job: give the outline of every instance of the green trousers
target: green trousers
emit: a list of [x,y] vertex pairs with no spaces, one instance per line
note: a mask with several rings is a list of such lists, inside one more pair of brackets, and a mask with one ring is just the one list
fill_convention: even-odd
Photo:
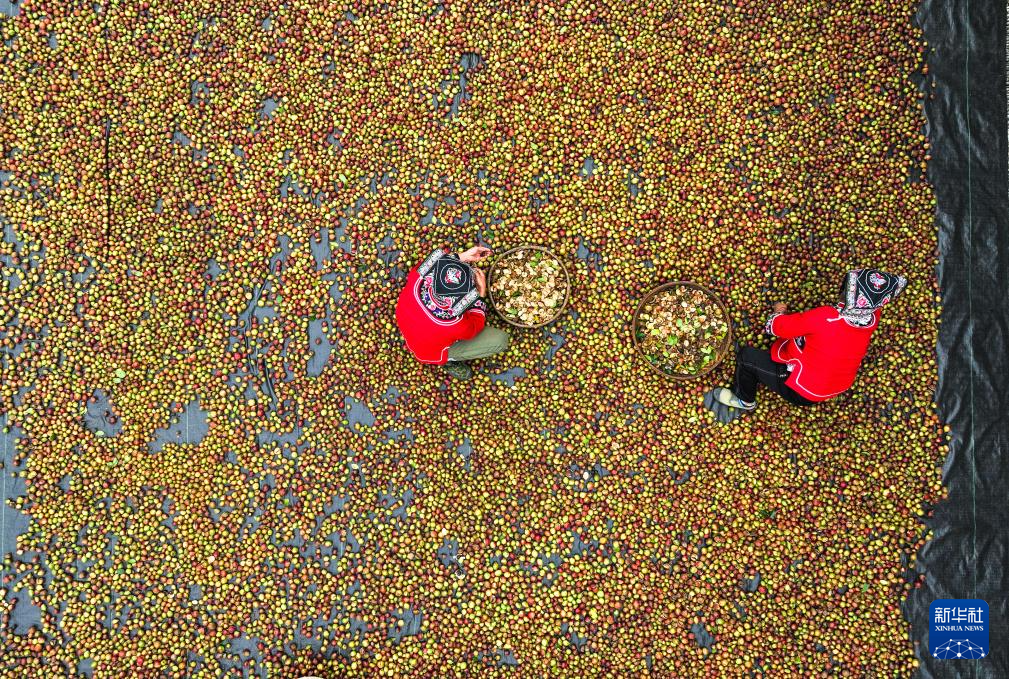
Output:
[[458,340],[448,348],[448,358],[452,361],[466,361],[488,357],[505,351],[510,347],[510,336],[505,332],[497,328],[486,326],[475,338],[468,340]]

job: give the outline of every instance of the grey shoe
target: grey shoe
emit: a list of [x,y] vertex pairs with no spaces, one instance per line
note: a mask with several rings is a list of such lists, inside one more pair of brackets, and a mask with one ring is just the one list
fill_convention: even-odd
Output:
[[461,380],[466,380],[472,377],[473,371],[470,365],[465,362],[451,361],[446,363],[443,367],[446,372],[454,378]]
[[703,406],[710,412],[717,422],[723,425],[731,423],[744,416],[746,411],[724,405],[714,398],[714,394],[717,389],[711,389],[704,395],[703,402]]
[[757,403],[747,403],[740,400],[730,389],[723,388],[719,388],[714,391],[714,396],[717,401],[722,404],[731,407],[746,411],[751,411],[755,409]]

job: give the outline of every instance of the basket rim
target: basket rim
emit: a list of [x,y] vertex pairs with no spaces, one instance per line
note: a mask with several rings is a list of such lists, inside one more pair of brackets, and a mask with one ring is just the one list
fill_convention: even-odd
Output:
[[[521,244],[494,256],[494,261],[488,269],[487,278],[487,289],[488,297],[498,317],[508,324],[518,328],[533,329],[544,327],[557,320],[566,310],[571,294],[571,280],[568,268],[563,259],[553,251],[546,247],[533,244]],[[543,252],[551,256],[559,263],[564,274],[565,284],[565,292],[562,304],[558,307],[554,316],[545,322],[534,324],[527,324],[509,319],[499,310],[492,289],[495,268],[501,259],[519,250],[535,250]]]
[[[654,372],[664,378],[679,381],[689,381],[698,379],[706,376],[715,370],[724,360],[732,346],[733,336],[731,317],[726,306],[719,296],[710,288],[692,281],[676,280],[661,284],[648,291],[639,302],[632,318],[631,327],[631,336],[636,355]],[[699,290],[715,301],[716,305],[722,313],[727,325],[727,331],[725,339],[715,361],[707,369],[695,374],[673,373],[664,372],[647,359],[637,337],[637,328],[640,314],[646,302],[665,290],[675,287],[685,287]]]

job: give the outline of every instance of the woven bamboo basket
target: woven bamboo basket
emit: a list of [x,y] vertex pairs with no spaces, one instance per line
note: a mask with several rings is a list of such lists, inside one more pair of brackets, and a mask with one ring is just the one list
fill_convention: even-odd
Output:
[[[632,319],[631,328],[631,334],[635,352],[648,366],[655,373],[663,377],[675,380],[685,381],[697,379],[707,375],[717,368],[725,358],[732,346],[732,326],[730,317],[727,309],[722,301],[714,292],[707,288],[689,281],[673,281],[661,285],[648,292],[639,303]],[[646,357],[637,336],[638,325],[641,312],[647,302],[660,293],[675,287],[683,287],[701,291],[707,295],[715,304],[720,311],[728,328],[725,339],[716,354],[716,359],[706,368],[697,374],[675,373],[669,373],[662,370]]]
[[[488,271],[487,280],[488,296],[497,313],[506,323],[519,328],[536,328],[543,327],[553,322],[563,314],[569,301],[571,290],[570,275],[563,259],[548,249],[540,246],[527,244],[512,248],[496,256],[494,262]],[[556,309],[556,313],[547,321],[536,324],[528,324],[508,318],[498,308],[498,304],[493,293],[493,284],[497,262],[520,250],[533,250],[542,252],[559,262],[564,275],[565,285],[564,297],[561,303]]]

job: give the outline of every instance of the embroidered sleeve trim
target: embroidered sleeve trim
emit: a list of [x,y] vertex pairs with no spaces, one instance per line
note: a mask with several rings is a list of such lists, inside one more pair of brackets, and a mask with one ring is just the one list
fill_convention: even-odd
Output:
[[784,314],[780,313],[773,313],[768,319],[765,324],[764,329],[764,333],[774,335],[773,328],[773,323],[775,319]]

